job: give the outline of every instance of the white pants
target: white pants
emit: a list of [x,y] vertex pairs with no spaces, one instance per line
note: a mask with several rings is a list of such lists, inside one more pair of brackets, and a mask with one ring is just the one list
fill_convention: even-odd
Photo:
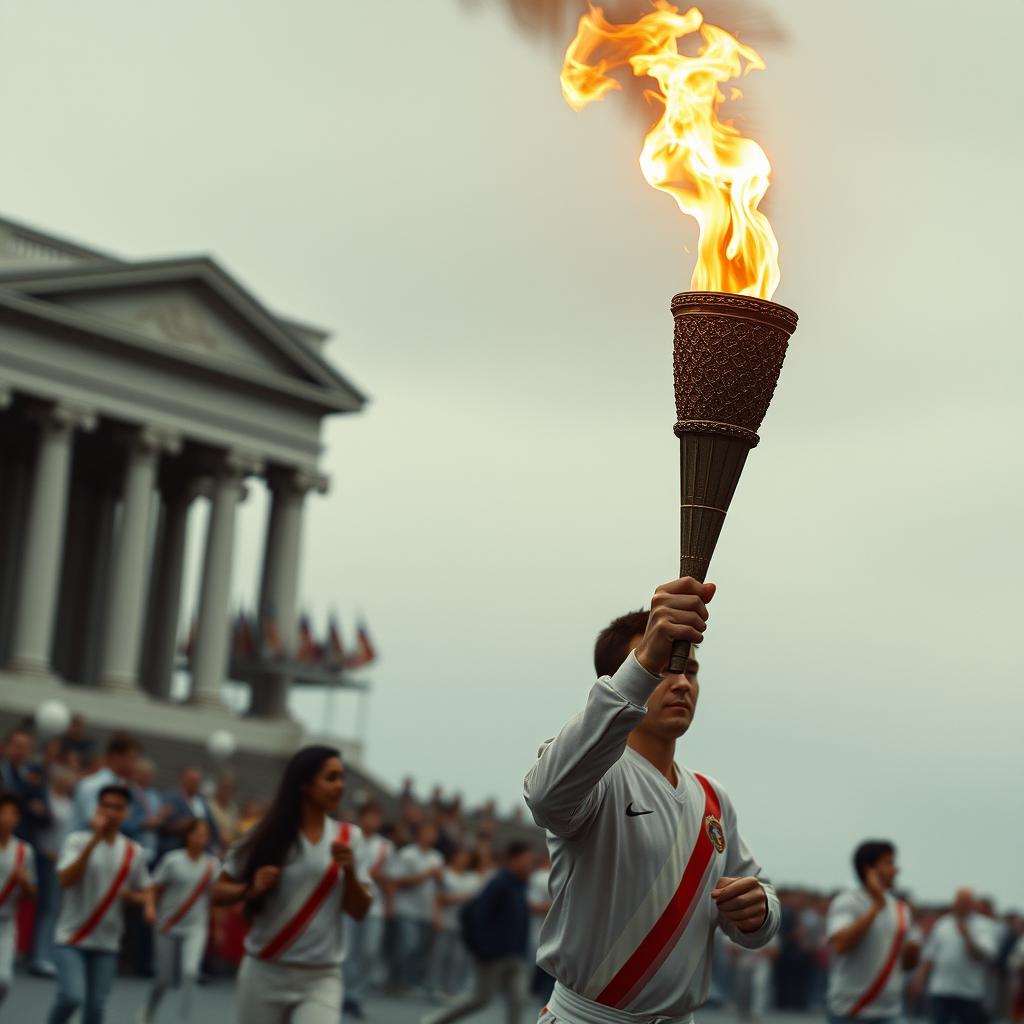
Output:
[[342,1006],[342,982],[340,965],[316,966],[296,966],[263,961],[246,954],[239,972],[237,986],[237,1024],[339,1024]]
[[181,989],[178,1011],[180,1021],[189,1021],[195,989],[207,940],[207,928],[205,922],[200,927],[192,928],[178,935],[168,935],[158,931],[155,936],[155,960],[156,976],[148,997],[144,1020],[151,1020],[167,989],[177,987]]
[[0,1003],[2,1003],[8,992],[13,981],[13,969],[16,947],[16,929],[14,916],[0,919]]

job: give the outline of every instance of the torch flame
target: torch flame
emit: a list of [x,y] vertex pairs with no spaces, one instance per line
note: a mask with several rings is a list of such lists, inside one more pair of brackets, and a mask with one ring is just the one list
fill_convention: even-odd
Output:
[[[622,86],[607,73],[628,63],[635,75],[653,77],[660,89],[646,94],[664,103],[663,115],[648,132],[639,161],[648,184],[673,196],[682,211],[696,219],[699,226],[698,256],[691,282],[692,290],[729,292],[770,299],[779,284],[778,244],[768,218],[757,208],[769,185],[770,163],[761,146],[718,118],[718,108],[725,98],[720,86],[765,65],[758,53],[721,28],[705,23],[701,12],[693,7],[684,14],[666,0],[655,0],[655,10],[631,24],[611,25],[597,7],[581,18],[577,34],[567,49],[561,76],[563,96],[576,111]],[[700,31],[703,43],[696,57],[678,53],[678,38]]]

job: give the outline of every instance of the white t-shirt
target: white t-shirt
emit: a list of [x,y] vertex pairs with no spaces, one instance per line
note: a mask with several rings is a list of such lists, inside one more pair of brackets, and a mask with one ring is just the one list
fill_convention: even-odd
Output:
[[[339,835],[339,823],[325,817],[323,832],[318,843],[311,843],[301,831],[285,862],[278,882],[266,895],[258,915],[253,920],[245,941],[246,953],[255,957],[295,918],[324,877],[332,862],[331,847]],[[342,964],[345,954],[345,933],[342,908],[344,889],[341,874],[299,935],[273,959],[276,963],[311,966],[328,966]],[[349,842],[354,852],[357,877],[364,886],[369,881],[365,873],[366,858],[362,834],[357,826],[351,825]],[[244,838],[229,851],[223,868],[226,874],[235,879],[242,879],[244,860],[240,854]]]
[[[751,949],[765,946],[778,930],[781,914],[778,896],[766,879],[759,878],[767,904],[766,920],[756,932],[744,933],[721,915],[710,894],[721,877],[760,877],[761,869],[741,835],[734,807],[720,784],[680,767],[675,787],[628,743],[631,732],[644,719],[646,704],[661,679],[645,671],[632,653],[613,678],[601,678],[592,688],[583,712],[573,717],[554,740],[546,744],[525,779],[525,796],[536,823],[549,831],[552,906],[542,925],[537,963],[564,988],[588,1000],[644,1017],[686,1017],[702,1005],[709,996],[714,929],[721,928],[734,942]],[[644,970],[636,951],[655,948]],[[685,875],[695,884],[685,890],[680,884]]]
[[459,913],[464,903],[476,896],[483,886],[483,880],[480,874],[474,871],[457,872],[447,868],[443,871],[441,886],[444,895],[458,897],[461,902],[453,904],[446,904],[443,909],[442,918],[442,925],[445,930],[460,931]]
[[[122,897],[126,892],[145,890],[151,883],[144,852],[139,844],[118,833],[112,842],[101,840],[91,852],[83,877],[76,885],[63,889],[55,936],[58,945],[67,945],[106,897],[125,859],[125,851],[129,845],[135,849],[129,872],[117,895],[98,924],[83,940],[76,944],[76,948],[116,952],[119,948],[123,930]],[[92,837],[92,832],[78,831],[70,834],[64,844],[57,865],[58,872],[75,862]]]
[[7,890],[7,895],[0,907],[0,922],[13,919],[21,891],[20,883],[15,883],[12,888],[7,889],[17,869],[18,854],[21,849],[22,865],[31,884],[35,884],[36,878],[34,852],[28,843],[12,836],[4,847],[0,848],[0,896]]
[[184,849],[178,849],[167,854],[160,862],[153,873],[153,884],[161,888],[158,904],[157,929],[162,932],[196,890],[202,880],[207,877],[207,882],[202,892],[187,911],[166,933],[173,936],[184,936],[195,930],[204,931],[208,928],[210,891],[220,869],[219,861],[213,856],[203,853],[194,861]]
[[[418,884],[397,890],[394,899],[395,915],[422,921],[433,921],[434,901],[437,889],[435,880],[429,878]],[[389,863],[388,877],[396,880],[415,876],[432,869],[442,867],[444,862],[441,853],[435,849],[424,850],[416,844],[409,844],[398,851]]]
[[[986,989],[987,964],[970,956],[953,914],[946,914],[935,923],[923,949],[922,958],[932,964],[928,982],[928,995],[933,996],[947,996],[978,1001],[985,999]],[[990,960],[996,956],[997,948],[995,933],[988,918],[972,913],[967,916],[967,928],[975,944]]]
[[371,871],[381,870],[387,875],[387,865],[394,852],[394,846],[391,840],[377,834],[365,838],[364,848],[366,861],[365,870],[372,901],[368,916],[378,918],[384,916],[384,896],[379,886],[372,878]]
[[[887,892],[884,907],[875,918],[860,942],[846,953],[834,953],[828,980],[827,1004],[830,1014],[845,1017],[879,977],[892,952],[898,925],[897,900]],[[826,925],[826,934],[829,939],[864,915],[871,907],[872,897],[863,889],[841,893],[834,898],[829,908]],[[883,989],[858,1015],[859,1019],[890,1018],[900,1016],[902,1009],[902,964],[897,961]],[[920,933],[910,919],[909,909],[905,908],[906,935],[903,944],[920,941]]]

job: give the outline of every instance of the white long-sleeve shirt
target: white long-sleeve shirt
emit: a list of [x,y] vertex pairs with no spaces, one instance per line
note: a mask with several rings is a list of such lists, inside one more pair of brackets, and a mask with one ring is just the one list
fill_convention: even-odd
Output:
[[630,655],[614,677],[601,677],[592,688],[584,711],[570,720],[555,739],[546,744],[525,780],[525,798],[538,825],[547,829],[552,868],[550,883],[552,906],[541,929],[538,963],[563,986],[585,999],[629,1013],[685,1017],[706,1001],[710,985],[711,949],[716,925],[741,946],[760,949],[779,930],[779,901],[772,886],[762,879],[768,906],[767,918],[758,932],[744,933],[720,917],[710,893],[722,876],[760,876],[761,869],[739,834],[733,806],[719,784],[680,768],[675,788],[651,763],[626,745],[630,732],[643,720],[647,700],[660,681]]

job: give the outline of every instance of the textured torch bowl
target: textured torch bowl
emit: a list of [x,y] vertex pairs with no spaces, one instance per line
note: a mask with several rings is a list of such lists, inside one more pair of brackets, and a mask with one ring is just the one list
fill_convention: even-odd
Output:
[[[674,373],[677,419],[674,430],[680,441],[680,575],[704,581],[749,451],[759,443],[758,432],[774,393],[791,336],[797,325],[796,312],[767,300],[718,292],[686,292],[675,295],[671,305],[674,321]],[[689,656],[689,641],[674,643],[670,671],[684,672]]]
[[757,434],[776,387],[790,337],[797,325],[797,314],[786,307],[764,299],[718,292],[683,292],[673,297],[671,307],[675,322],[674,347],[674,377],[677,417],[676,434],[695,430],[745,438],[752,448],[758,442]]

